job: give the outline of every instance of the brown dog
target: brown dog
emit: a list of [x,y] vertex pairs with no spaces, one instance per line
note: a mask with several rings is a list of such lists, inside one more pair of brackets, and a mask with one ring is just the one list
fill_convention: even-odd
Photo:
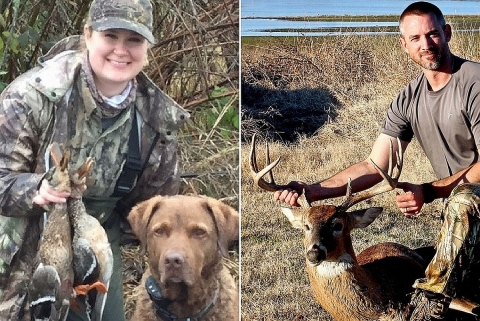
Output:
[[238,301],[238,286],[228,270],[223,266],[222,257],[228,255],[228,245],[239,237],[239,215],[234,209],[213,198],[177,195],[169,197],[157,196],[143,202],[134,207],[128,217],[133,230],[148,252],[148,267],[138,288],[138,299],[132,321],[183,320],[239,320]]

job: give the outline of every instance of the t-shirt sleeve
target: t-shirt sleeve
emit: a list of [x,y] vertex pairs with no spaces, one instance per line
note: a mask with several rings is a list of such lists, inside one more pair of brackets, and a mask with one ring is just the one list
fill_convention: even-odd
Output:
[[408,119],[408,109],[411,99],[408,88],[404,88],[391,103],[387,113],[385,121],[381,133],[394,137],[397,137],[404,141],[409,142],[412,140],[414,134],[412,128]]
[[480,81],[471,85],[471,87],[468,93],[467,99],[468,99],[467,105],[469,106],[469,115],[471,126],[471,130],[473,134],[475,142],[477,149],[480,149]]

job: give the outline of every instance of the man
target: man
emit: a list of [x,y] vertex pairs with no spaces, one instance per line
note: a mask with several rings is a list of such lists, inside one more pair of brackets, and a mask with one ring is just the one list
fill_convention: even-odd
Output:
[[[427,320],[431,318],[420,315],[426,311],[433,318],[441,316],[452,297],[464,297],[480,304],[480,283],[477,271],[475,277],[470,274],[477,268],[475,253],[480,256],[480,246],[476,240],[479,223],[480,184],[471,184],[480,182],[480,163],[476,163],[479,157],[480,135],[480,64],[454,56],[448,46],[452,33],[450,25],[446,24],[442,12],[434,5],[427,2],[415,2],[408,6],[401,15],[399,22],[401,47],[422,70],[422,74],[410,82],[391,103],[382,131],[374,144],[370,155],[366,160],[353,165],[322,182],[310,185],[300,182],[291,182],[288,189],[275,192],[274,198],[294,206],[298,206],[297,199],[300,192],[304,190],[306,199],[310,202],[345,195],[348,178],[352,178],[352,188],[354,192],[370,188],[383,179],[370,162],[370,158],[383,169],[388,169],[390,141],[395,151],[399,150],[395,137],[400,138],[404,152],[414,135],[425,152],[440,180],[419,185],[408,183],[400,183],[406,193],[396,197],[397,205],[408,218],[419,213],[423,205],[437,198],[447,198],[444,213],[445,221],[440,234],[438,251],[426,270],[426,279],[417,280],[414,286],[417,290],[412,299],[412,306],[416,307],[409,320]],[[439,302],[440,306],[436,310],[434,305]],[[467,291],[467,286],[476,290]]]

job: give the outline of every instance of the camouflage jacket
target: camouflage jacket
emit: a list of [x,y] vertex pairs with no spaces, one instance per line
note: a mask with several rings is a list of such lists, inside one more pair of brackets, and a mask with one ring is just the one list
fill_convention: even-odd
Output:
[[0,135],[2,139],[0,146],[0,282],[7,273],[13,257],[21,247],[27,227],[38,223],[43,210],[31,202],[46,170],[45,154],[50,142],[56,141],[72,149],[71,169],[85,161],[86,157],[92,156],[96,162],[87,192],[96,196],[106,197],[111,196],[125,161],[134,112],[139,116],[141,160],[144,166],[133,190],[120,200],[125,215],[135,203],[157,194],[169,195],[178,193],[179,183],[177,172],[177,143],[176,134],[179,128],[188,118],[189,114],[151,82],[143,72],[137,76],[137,90],[134,102],[114,122],[108,129],[102,129],[102,114],[92,97],[81,72],[81,65],[84,53],[80,49],[80,36],[73,36],[60,41],[43,57],[39,59],[40,65],[17,78],[0,95]]

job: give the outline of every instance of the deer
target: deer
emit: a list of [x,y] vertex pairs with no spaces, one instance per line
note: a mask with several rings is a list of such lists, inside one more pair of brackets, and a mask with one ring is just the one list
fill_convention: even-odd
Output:
[[[350,179],[348,180],[346,198],[340,206],[324,204],[312,206],[307,202],[302,191],[299,201],[301,208],[282,207],[282,211],[293,227],[303,231],[306,267],[311,287],[316,300],[336,321],[399,320],[408,320],[407,307],[415,280],[425,276],[424,271],[436,251],[430,246],[413,250],[399,243],[389,242],[376,244],[356,254],[352,244],[351,231],[356,228],[366,228],[381,214],[383,208],[377,207],[348,211],[354,205],[380,194],[400,188],[398,180],[403,167],[403,154],[399,140],[398,143],[399,149],[396,153],[396,164],[393,166],[393,145],[390,141],[389,165],[387,173],[371,160],[372,164],[383,178],[386,184],[378,184],[368,190],[353,194]],[[253,135],[250,153],[250,164],[251,174],[255,184],[262,189],[271,192],[286,188],[286,185],[276,185],[272,171],[280,162],[280,157],[271,163],[267,142],[266,147],[266,166],[260,171],[256,159],[256,139]],[[461,299],[453,299],[448,308],[473,314],[471,302],[466,302]],[[262,177],[269,174],[269,182]]]

